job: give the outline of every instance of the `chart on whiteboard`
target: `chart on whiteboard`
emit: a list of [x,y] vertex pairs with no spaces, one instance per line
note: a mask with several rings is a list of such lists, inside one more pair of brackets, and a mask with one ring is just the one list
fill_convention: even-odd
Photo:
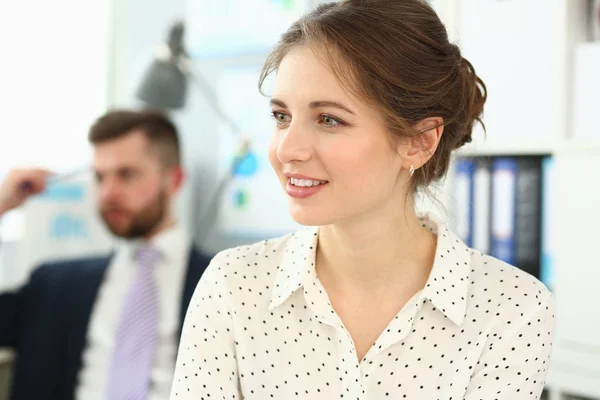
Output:
[[223,57],[265,53],[269,51],[277,41],[282,33],[286,31],[290,25],[309,9],[310,0],[187,0],[186,7],[186,25],[188,32],[186,36],[187,45],[192,58]]
[[[274,128],[274,122],[270,115],[269,98],[264,96],[258,91],[257,84],[261,66],[257,65],[228,67],[222,70],[216,83],[217,93],[221,107],[235,122],[251,142],[250,152],[243,158],[234,175],[234,179],[226,190],[222,201],[218,219],[219,229],[227,235],[260,238],[285,234],[301,228],[290,216],[286,196],[271,167],[268,158],[268,144]],[[219,124],[217,129],[219,160],[219,170],[222,177],[231,166],[239,146],[237,139],[226,124]]]

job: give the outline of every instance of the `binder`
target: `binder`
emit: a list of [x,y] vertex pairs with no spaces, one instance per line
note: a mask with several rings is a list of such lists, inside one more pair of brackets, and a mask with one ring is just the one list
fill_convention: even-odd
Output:
[[553,217],[554,207],[554,192],[555,188],[554,184],[555,180],[554,161],[552,157],[548,156],[542,160],[542,199],[541,203],[542,207],[541,238],[540,280],[552,291],[554,287],[554,256],[552,251],[554,243],[554,221]]
[[515,248],[516,200],[517,178],[518,167],[516,159],[510,158],[497,158],[492,161],[492,214],[490,255],[515,266],[516,259]]
[[473,248],[478,250],[483,253],[489,253],[490,249],[491,202],[491,158],[478,158],[475,163],[474,182],[473,207]]
[[540,157],[524,157],[517,160],[518,167],[516,195],[516,200],[515,265],[538,279],[540,276],[541,228],[541,170],[542,166]]
[[519,158],[497,158],[492,163],[493,186],[492,191],[492,206],[491,255],[519,268],[538,278],[540,277],[541,227],[541,157],[521,157]]
[[474,179],[475,163],[472,158],[459,158],[455,168],[456,173],[455,184],[455,197],[457,205],[457,221],[455,230],[457,234],[467,246],[472,247],[473,243],[473,211]]

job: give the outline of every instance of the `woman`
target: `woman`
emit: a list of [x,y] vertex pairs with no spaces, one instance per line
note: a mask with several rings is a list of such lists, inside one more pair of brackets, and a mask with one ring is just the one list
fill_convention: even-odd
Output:
[[471,128],[482,112],[486,96],[484,84],[456,46],[448,42],[447,32],[433,10],[421,0],[349,0],[320,6],[291,27],[266,62],[260,82],[272,71],[278,72],[271,104],[275,127],[268,154],[287,196],[292,217],[307,228],[292,235],[222,252],[215,257],[198,286],[187,315],[171,399],[383,399],[538,399],[544,385],[554,328],[554,303],[551,295],[538,280],[517,269],[468,248],[440,222],[414,213],[414,193],[445,175],[452,151],[471,140]]

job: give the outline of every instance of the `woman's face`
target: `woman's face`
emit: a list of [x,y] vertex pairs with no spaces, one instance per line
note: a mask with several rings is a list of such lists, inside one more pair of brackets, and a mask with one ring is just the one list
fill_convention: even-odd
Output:
[[307,45],[291,51],[283,60],[278,69],[271,105],[276,124],[269,149],[269,159],[288,197],[291,215],[299,223],[305,225],[324,225],[362,220],[372,215],[400,207],[407,189],[405,173],[401,174],[402,160],[390,144],[389,137],[381,117],[378,113],[345,91],[333,75]]

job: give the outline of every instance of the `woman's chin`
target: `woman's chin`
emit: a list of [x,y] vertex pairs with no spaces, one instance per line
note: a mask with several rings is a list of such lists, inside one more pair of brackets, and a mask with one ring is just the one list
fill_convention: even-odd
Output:
[[301,225],[306,226],[319,226],[328,225],[334,222],[331,217],[331,213],[324,212],[324,210],[322,209],[315,210],[305,206],[294,204],[290,204],[290,214],[294,221]]

